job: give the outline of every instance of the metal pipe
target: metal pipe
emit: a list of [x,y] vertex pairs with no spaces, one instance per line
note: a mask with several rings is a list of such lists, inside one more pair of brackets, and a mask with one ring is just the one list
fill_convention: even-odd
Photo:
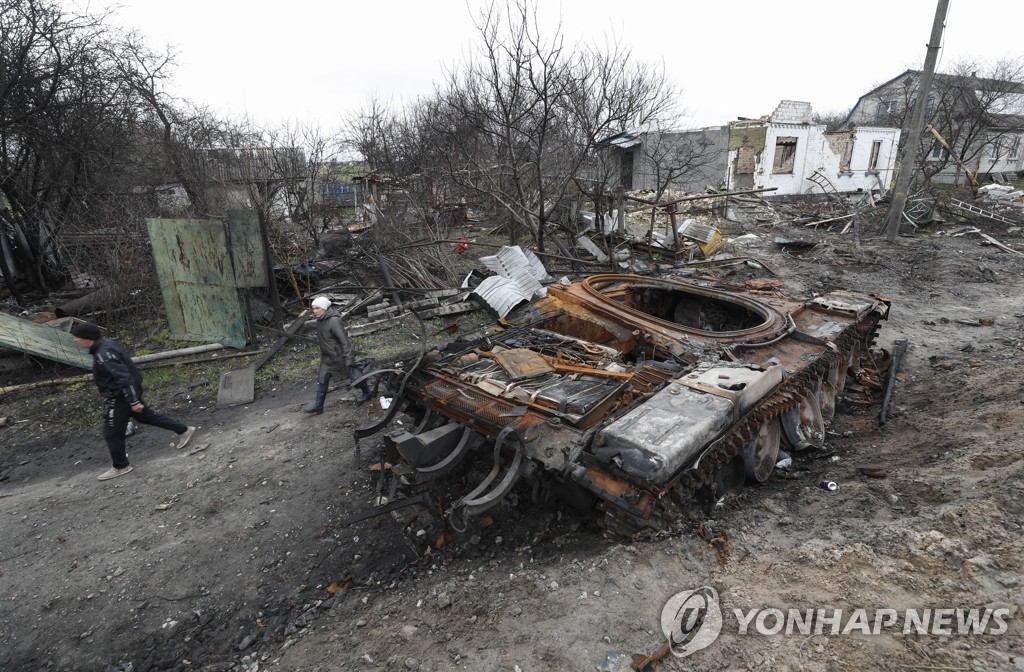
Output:
[[908,346],[907,340],[898,340],[896,344],[890,363],[885,391],[881,407],[879,419],[879,425],[883,425],[887,420],[889,406],[894,389],[896,377],[902,359]]

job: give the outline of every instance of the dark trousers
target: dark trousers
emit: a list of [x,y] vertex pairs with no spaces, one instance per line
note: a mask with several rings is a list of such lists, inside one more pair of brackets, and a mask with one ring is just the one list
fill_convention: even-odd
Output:
[[126,439],[125,434],[129,419],[133,419],[141,423],[167,429],[180,435],[187,431],[187,426],[175,420],[158,414],[147,404],[141,413],[133,413],[125,397],[116,397],[106,399],[104,430],[104,435],[112,460],[114,468],[121,469],[129,465],[126,450]]

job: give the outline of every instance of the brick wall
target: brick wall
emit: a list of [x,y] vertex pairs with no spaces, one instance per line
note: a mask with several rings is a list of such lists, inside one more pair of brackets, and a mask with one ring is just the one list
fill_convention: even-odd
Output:
[[806,124],[811,122],[812,107],[809,102],[782,100],[771,116],[772,122],[777,123]]

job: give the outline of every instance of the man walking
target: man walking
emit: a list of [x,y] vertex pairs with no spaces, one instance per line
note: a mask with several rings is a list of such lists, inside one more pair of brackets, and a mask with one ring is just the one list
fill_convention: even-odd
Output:
[[99,327],[91,322],[76,325],[71,332],[75,342],[93,356],[93,374],[100,393],[106,400],[104,412],[104,435],[112,460],[112,468],[101,474],[98,480],[109,480],[129,473],[133,469],[127,458],[125,433],[130,419],[173,431],[181,437],[176,447],[184,448],[197,429],[157,413],[143,402],[142,376],[122,346],[110,339],[102,338]]
[[[322,413],[331,378],[335,376],[342,379],[355,377],[354,372],[351,368],[355,359],[355,351],[344,327],[342,317],[332,306],[331,301],[325,297],[318,297],[312,301],[312,311],[317,320],[317,334],[321,352],[320,365],[318,370],[316,399],[312,405],[303,409],[304,413],[317,414]],[[357,385],[362,394],[356,399],[356,404],[362,404],[374,394],[365,381]]]

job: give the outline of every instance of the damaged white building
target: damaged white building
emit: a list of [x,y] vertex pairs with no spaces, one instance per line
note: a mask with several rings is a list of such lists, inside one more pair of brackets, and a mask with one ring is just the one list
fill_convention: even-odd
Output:
[[771,115],[754,120],[739,120],[730,123],[726,182],[729,190],[775,188],[774,195],[792,195],[822,193],[832,188],[841,193],[887,190],[894,174],[900,131],[895,128],[860,126],[846,131],[828,132],[825,125],[812,123],[811,103],[783,100]]
[[648,131],[621,133],[602,142],[608,164],[619,167],[619,185],[626,189],[655,189],[667,187],[683,191],[702,191],[709,186],[730,190],[774,188],[772,195],[806,195],[835,190],[841,193],[887,191],[894,175],[900,130],[892,127],[858,126],[845,131],[828,132],[825,125],[813,123],[811,103],[783,100],[772,114],[758,119],[741,119],[724,126],[669,133]]

